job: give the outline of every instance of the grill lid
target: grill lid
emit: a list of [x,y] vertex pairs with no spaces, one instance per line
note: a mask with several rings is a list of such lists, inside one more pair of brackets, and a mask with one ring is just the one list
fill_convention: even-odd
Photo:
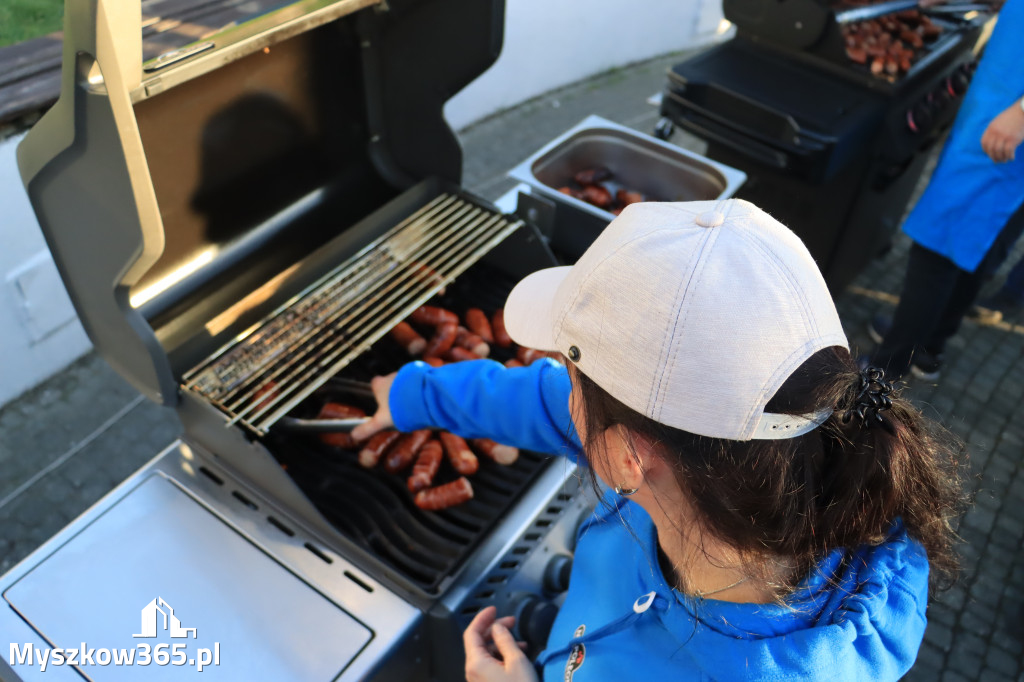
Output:
[[244,23],[204,34],[205,26],[184,27],[201,37],[195,43],[142,64],[140,3],[121,0],[67,0],[61,98],[19,147],[19,165],[31,202],[82,323],[98,350],[124,378],[154,401],[175,405],[183,373],[311,285],[319,276],[358,250],[345,234],[404,191],[429,177],[457,183],[461,175],[461,149],[443,117],[443,103],[492,64],[501,49],[503,1],[497,0],[301,0]]

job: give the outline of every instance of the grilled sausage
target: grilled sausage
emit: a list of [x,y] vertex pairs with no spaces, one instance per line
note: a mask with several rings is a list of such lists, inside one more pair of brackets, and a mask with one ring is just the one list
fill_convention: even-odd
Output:
[[533,362],[547,355],[544,351],[526,347],[520,347],[517,351],[517,359],[525,365],[529,365]]
[[479,469],[479,461],[465,440],[458,435],[448,432],[440,432],[440,438],[445,452],[451,464],[459,474],[466,476],[474,474]]
[[619,189],[616,193],[616,199],[621,206],[624,207],[633,204],[645,201],[643,195],[639,192],[630,191],[625,189]]
[[423,352],[427,345],[427,341],[409,324],[403,321],[398,323],[389,333],[393,339],[401,345],[410,355],[415,356]]
[[518,459],[519,453],[518,448],[500,444],[490,439],[482,438],[470,440],[471,445],[478,451],[501,465],[511,465]]
[[422,361],[435,368],[440,367],[447,363],[441,358],[435,357],[425,357]]
[[409,315],[409,319],[418,324],[433,326],[437,327],[446,323],[451,323],[458,324],[458,316],[454,313],[439,307],[429,306],[422,306]]
[[494,337],[494,341],[499,347],[506,348],[510,347],[513,341],[507,331],[505,326],[503,309],[498,309],[493,314],[491,320],[492,332]]
[[846,54],[849,59],[858,64],[866,64],[868,55],[866,51],[863,47],[853,46],[848,46],[846,49]]
[[606,208],[610,207],[613,201],[611,193],[604,187],[600,185],[586,185],[583,190],[583,196],[584,200],[600,208]]
[[278,393],[276,389],[276,382],[269,381],[254,392],[252,399],[255,404],[254,412],[258,412],[271,406],[278,397]]
[[510,368],[525,367],[524,363],[516,358],[508,359],[504,364],[505,368]]
[[405,469],[412,463],[420,448],[430,439],[431,429],[422,429],[403,435],[394,445],[387,454],[385,461],[385,468],[388,473],[396,473]]
[[585,169],[578,172],[573,176],[575,181],[579,184],[584,186],[598,183],[611,178],[613,174],[608,168],[601,166],[596,168]]
[[428,357],[439,357],[446,353],[453,345],[457,336],[458,323],[449,321],[438,326],[436,334],[432,337],[423,354]]
[[490,347],[479,334],[474,333],[465,328],[460,326],[458,329],[455,345],[469,351],[482,358],[490,355]]
[[430,440],[421,447],[412,472],[407,482],[410,492],[415,493],[430,486],[440,466],[442,458],[442,445],[436,440]]
[[881,56],[875,56],[870,66],[870,70],[873,75],[880,75],[884,73],[885,67],[885,58]]
[[444,356],[445,360],[452,362],[458,362],[481,359],[481,357],[471,351],[459,346],[453,346]]
[[465,314],[466,326],[474,333],[479,335],[486,343],[494,343],[494,338],[490,322],[484,312],[478,308],[469,308]]
[[[365,411],[357,407],[333,402],[327,402],[322,407],[317,416],[318,419],[344,419],[367,416]],[[344,449],[355,449],[359,444],[348,432],[337,432],[335,433],[325,433],[320,435],[320,440],[324,443],[331,446]]]
[[565,186],[558,188],[558,191],[563,194],[571,196],[573,194],[573,190],[568,186]]
[[460,478],[450,483],[420,491],[414,496],[414,502],[420,509],[434,511],[462,504],[473,497],[472,487],[468,479],[464,477]]
[[358,460],[360,465],[366,468],[374,468],[382,456],[389,448],[393,444],[403,435],[397,431],[383,431],[376,434],[363,446],[358,455]]

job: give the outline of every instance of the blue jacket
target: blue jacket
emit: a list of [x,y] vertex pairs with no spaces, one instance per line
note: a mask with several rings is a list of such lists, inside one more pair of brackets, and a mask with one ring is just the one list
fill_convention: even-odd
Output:
[[928,187],[904,223],[903,229],[915,242],[949,259],[965,271],[973,273],[1010,217],[1024,202],[1024,149],[1019,149],[1015,160],[1001,164],[994,163],[983,151],[980,143],[982,135],[993,118],[1024,96],[1024,61],[1020,54],[1020,37],[1024,27],[1024,0],[1008,0],[1000,12],[999,19],[966,95]]
[[[568,593],[539,661],[545,680],[583,682],[637,680],[896,680],[912,666],[924,634],[929,566],[923,548],[896,523],[886,544],[857,551],[851,561],[843,562],[840,552],[825,557],[784,605],[739,604],[715,600],[686,598],[667,584],[658,565],[656,530],[649,516],[637,504],[610,493],[591,519],[581,526]],[[578,456],[582,451],[568,412],[570,382],[564,367],[548,359],[523,368],[509,370],[491,360],[457,363],[434,370],[424,363],[411,363],[398,373],[388,400],[396,426],[404,431],[434,426],[469,437],[485,437],[532,450]]]

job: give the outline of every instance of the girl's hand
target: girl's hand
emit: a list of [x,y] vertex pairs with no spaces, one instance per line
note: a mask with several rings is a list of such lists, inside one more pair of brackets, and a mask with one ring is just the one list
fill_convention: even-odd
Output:
[[366,422],[354,428],[351,433],[352,438],[357,441],[367,440],[380,431],[394,427],[389,405],[389,394],[397,372],[386,376],[378,376],[373,378],[370,385],[378,406],[376,413]]
[[1024,113],[1018,100],[992,120],[981,137],[981,145],[986,154],[996,163],[1001,163],[1014,160],[1017,147],[1024,141]]
[[497,612],[495,606],[489,606],[478,613],[464,632],[463,636],[466,653],[466,674],[467,682],[539,682],[534,667],[521,649],[526,644],[516,642],[509,629],[514,623],[514,617],[495,618]]

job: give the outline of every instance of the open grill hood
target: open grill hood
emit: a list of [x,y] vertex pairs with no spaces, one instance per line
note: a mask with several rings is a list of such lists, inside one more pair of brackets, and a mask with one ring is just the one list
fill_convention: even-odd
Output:
[[68,0],[65,15],[64,61],[61,98],[24,140],[18,151],[19,166],[42,229],[84,327],[99,352],[126,380],[153,401],[176,406],[185,373],[306,289],[395,224],[366,220],[409,189],[425,181],[438,194],[461,177],[462,150],[442,114],[443,103],[495,62],[502,43],[503,1],[491,0],[303,0],[200,39],[197,43],[142,63],[141,3],[124,0]]

